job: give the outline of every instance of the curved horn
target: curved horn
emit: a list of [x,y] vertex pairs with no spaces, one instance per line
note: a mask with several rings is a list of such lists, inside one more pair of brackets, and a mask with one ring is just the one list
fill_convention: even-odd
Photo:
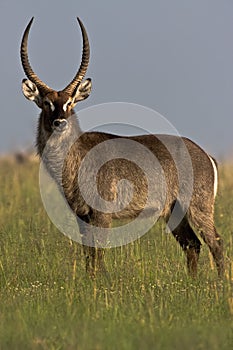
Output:
[[72,95],[74,91],[77,86],[82,80],[86,73],[88,67],[90,55],[90,50],[88,38],[87,33],[83,24],[79,18],[77,17],[81,30],[82,34],[83,44],[82,58],[81,63],[79,69],[77,73],[73,79],[69,84],[63,91],[69,94],[70,95]]
[[35,83],[39,91],[43,94],[45,94],[51,91],[52,91],[52,89],[42,82],[34,72],[29,62],[28,53],[28,46],[27,48],[28,41],[28,37],[29,33],[34,17],[32,17],[24,32],[21,44],[21,48],[20,52],[21,56],[21,60],[24,71],[29,80],[30,80],[34,83]]

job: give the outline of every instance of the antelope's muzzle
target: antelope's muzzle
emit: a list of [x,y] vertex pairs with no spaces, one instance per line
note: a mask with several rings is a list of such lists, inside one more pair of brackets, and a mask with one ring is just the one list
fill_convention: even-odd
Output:
[[62,132],[66,130],[68,126],[68,123],[66,119],[55,119],[53,122],[53,129],[59,132]]

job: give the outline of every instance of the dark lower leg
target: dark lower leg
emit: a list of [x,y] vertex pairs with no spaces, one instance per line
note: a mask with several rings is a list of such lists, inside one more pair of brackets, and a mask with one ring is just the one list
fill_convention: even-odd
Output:
[[96,272],[96,248],[94,247],[83,246],[83,248],[85,259],[86,272],[90,274],[91,277],[94,277]]
[[187,263],[188,271],[192,276],[196,276],[197,272],[197,265],[200,252],[201,243],[200,242],[196,235],[190,226],[186,218],[184,218],[177,228],[174,229],[172,233],[178,242],[185,253],[187,258]]
[[188,247],[185,251],[187,258],[187,263],[188,271],[190,275],[195,276],[197,275],[197,267],[200,250],[200,247]]
[[91,276],[95,276],[97,270],[104,272],[107,276],[107,271],[105,267],[104,260],[104,247],[106,247],[107,235],[108,231],[107,230],[111,224],[111,217],[106,214],[91,212],[90,214],[84,217],[78,219],[79,224],[82,235],[83,250],[86,260],[86,270]]

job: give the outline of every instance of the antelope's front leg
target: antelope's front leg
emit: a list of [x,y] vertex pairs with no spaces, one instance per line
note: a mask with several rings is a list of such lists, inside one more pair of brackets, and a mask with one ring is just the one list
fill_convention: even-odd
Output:
[[86,261],[86,270],[90,275],[91,277],[95,277],[97,271],[103,272],[108,279],[109,279],[108,273],[105,266],[104,259],[104,249],[107,245],[108,235],[108,230],[111,225],[111,219],[110,215],[98,212],[78,219],[78,221],[82,238],[83,249]]
[[85,262],[86,272],[91,276],[89,277],[94,278],[96,276],[97,266],[97,255],[96,248],[94,247],[90,247],[83,244],[83,249],[85,260]]
[[95,276],[96,270],[96,251],[94,239],[92,230],[90,230],[91,227],[90,220],[91,222],[90,215],[86,215],[84,216],[78,216],[77,219],[78,224],[81,236],[83,248],[84,258],[85,256],[85,262],[86,272],[88,272],[92,278]]

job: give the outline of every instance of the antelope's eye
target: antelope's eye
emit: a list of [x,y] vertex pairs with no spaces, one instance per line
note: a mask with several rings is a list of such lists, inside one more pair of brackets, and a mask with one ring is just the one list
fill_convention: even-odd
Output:
[[48,107],[49,105],[50,107],[50,103],[49,102],[45,100],[44,102],[44,106]]
[[71,101],[67,103],[67,105],[69,108],[72,104],[72,101]]

